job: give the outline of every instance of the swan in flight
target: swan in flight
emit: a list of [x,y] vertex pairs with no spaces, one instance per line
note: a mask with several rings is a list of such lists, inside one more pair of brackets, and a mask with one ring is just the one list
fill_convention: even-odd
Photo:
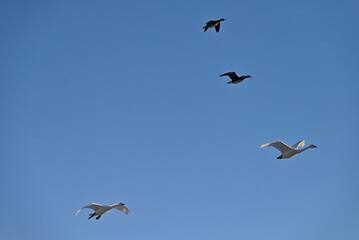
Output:
[[[310,148],[317,148],[317,146],[313,145],[311,145],[305,148],[303,148],[305,144],[305,140],[302,140],[290,147],[284,143],[280,141],[278,141],[267,143],[262,145],[261,148],[263,147],[272,146],[279,150],[282,154],[281,156],[277,157],[277,159],[283,159],[290,158]],[[301,148],[303,149],[298,149]]]
[[88,215],[91,216],[87,219],[91,219],[93,217],[97,215],[96,219],[98,220],[100,217],[110,211],[111,209],[116,208],[116,209],[121,211],[126,214],[126,215],[130,213],[130,210],[126,207],[124,203],[117,203],[109,205],[102,205],[95,203],[91,203],[78,210],[76,214],[77,215],[82,209],[87,208],[93,209],[95,212],[91,214]]
[[228,84],[236,84],[241,82],[245,79],[247,78],[251,78],[251,76],[249,75],[244,75],[239,77],[235,72],[228,72],[226,73],[225,73],[221,75],[220,76],[220,77],[225,76],[227,76],[232,80],[226,83]]
[[212,20],[206,23],[206,26],[202,27],[204,28],[204,32],[206,32],[208,28],[216,27],[215,28],[216,32],[219,32],[220,28],[220,23],[221,21],[225,21],[227,19],[221,18],[223,19],[216,20]]

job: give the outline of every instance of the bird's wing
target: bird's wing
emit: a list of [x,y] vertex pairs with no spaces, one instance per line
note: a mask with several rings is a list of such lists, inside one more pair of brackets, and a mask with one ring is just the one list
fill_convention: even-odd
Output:
[[215,27],[216,32],[219,32],[220,28],[220,23],[218,23]]
[[117,204],[116,208],[115,206],[116,209],[121,211],[126,214],[126,215],[130,213],[130,211],[126,206],[121,204]]
[[90,203],[92,204],[89,204],[78,210],[76,214],[77,215],[82,209],[87,208],[94,209],[92,210],[96,211],[102,207],[104,206],[99,204],[94,203]]
[[220,77],[224,76],[228,76],[232,79],[234,79],[238,78],[237,74],[234,72],[229,72],[225,73],[221,75],[220,76]]
[[275,141],[277,142],[272,142],[265,144],[262,145],[261,148],[264,147],[268,146],[272,146],[279,150],[282,154],[283,154],[288,151],[294,149],[290,147],[284,143],[280,141]]
[[291,147],[296,149],[304,147],[305,143],[305,140],[302,140],[293,145]]
[[209,21],[205,24],[207,25],[211,24],[213,21],[213,20]]

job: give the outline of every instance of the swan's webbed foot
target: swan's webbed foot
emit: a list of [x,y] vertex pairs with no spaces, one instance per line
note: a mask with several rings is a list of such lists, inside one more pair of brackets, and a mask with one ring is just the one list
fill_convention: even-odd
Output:
[[282,155],[278,157],[276,158],[278,159],[282,159],[283,155]]
[[96,218],[97,221],[101,216],[101,215],[97,217]]
[[95,216],[95,213],[89,215],[91,216],[87,219],[90,219]]

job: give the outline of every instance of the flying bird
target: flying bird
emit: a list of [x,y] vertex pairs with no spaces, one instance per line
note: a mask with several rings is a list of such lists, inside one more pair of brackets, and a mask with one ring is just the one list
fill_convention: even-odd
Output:
[[98,220],[100,217],[110,211],[111,209],[116,208],[116,209],[121,211],[126,214],[126,215],[130,213],[130,210],[126,207],[124,203],[117,203],[109,205],[103,205],[95,203],[91,203],[78,210],[76,214],[77,215],[82,209],[87,208],[93,209],[95,212],[91,214],[88,215],[91,216],[87,219],[90,219],[95,216],[97,215],[96,219]]
[[227,76],[232,80],[226,83],[228,84],[236,84],[241,82],[245,79],[247,78],[251,78],[251,76],[249,75],[244,75],[239,77],[235,72],[228,72],[226,73],[225,73],[221,75],[220,76],[220,77],[225,76]]
[[[272,146],[279,150],[279,151],[283,154],[276,158],[279,159],[285,159],[290,158],[310,148],[317,148],[317,146],[313,145],[311,145],[305,148],[303,148],[304,146],[305,144],[305,140],[302,140],[298,142],[290,147],[284,143],[280,141],[278,141],[267,143],[262,145],[261,148],[263,147]],[[303,149],[300,149],[298,148],[302,148]]]
[[220,27],[220,23],[221,21],[225,21],[227,19],[221,18],[223,19],[216,20],[212,20],[206,23],[206,26],[202,27],[204,28],[204,32],[206,32],[208,28],[216,27],[215,28],[217,33],[218,31],[219,33]]

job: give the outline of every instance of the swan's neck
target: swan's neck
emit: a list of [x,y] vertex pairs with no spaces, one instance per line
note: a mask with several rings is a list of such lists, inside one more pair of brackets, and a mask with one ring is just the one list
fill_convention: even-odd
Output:
[[310,146],[307,147],[300,150],[299,149],[299,153],[300,153],[308,149],[313,148]]

